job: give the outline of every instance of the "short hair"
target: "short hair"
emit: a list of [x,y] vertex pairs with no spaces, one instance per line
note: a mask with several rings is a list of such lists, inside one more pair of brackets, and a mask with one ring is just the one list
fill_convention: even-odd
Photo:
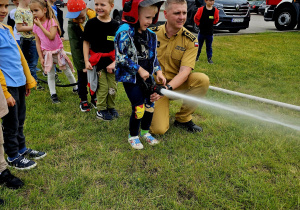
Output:
[[[155,5],[149,5],[151,6],[147,6],[147,7],[152,8],[155,12],[156,14],[158,11],[158,7]],[[138,13],[140,13],[140,10],[143,8],[147,8],[145,7],[143,7],[139,6],[138,9]]]
[[165,10],[167,10],[170,4],[187,4],[186,0],[166,0],[165,5]]

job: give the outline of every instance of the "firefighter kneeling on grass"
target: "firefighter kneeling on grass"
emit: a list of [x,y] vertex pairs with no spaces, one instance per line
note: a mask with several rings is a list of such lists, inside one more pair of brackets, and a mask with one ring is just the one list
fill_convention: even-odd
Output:
[[[205,96],[209,86],[209,79],[207,75],[198,72],[190,73],[194,69],[198,46],[198,41],[195,36],[188,31],[184,26],[187,16],[187,4],[185,0],[167,0],[165,3],[165,9],[164,14],[167,21],[165,24],[158,27],[150,28],[156,33],[158,42],[157,45],[158,60],[162,69],[163,74],[167,80],[167,88],[171,90],[175,90],[185,94],[199,97],[201,96]],[[165,96],[156,101],[154,114],[150,130],[154,134],[164,134],[169,128],[169,98]],[[180,111],[176,113],[174,125],[185,129],[191,132],[199,132],[203,129],[192,122],[192,115],[197,108],[197,104],[189,104],[184,101]],[[158,94],[157,97],[161,97]]]

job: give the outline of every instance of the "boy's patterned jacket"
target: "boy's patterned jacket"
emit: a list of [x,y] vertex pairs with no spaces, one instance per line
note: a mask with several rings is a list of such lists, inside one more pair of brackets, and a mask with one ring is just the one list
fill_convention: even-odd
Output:
[[[136,76],[137,72],[140,67],[138,63],[137,51],[133,39],[135,32],[134,26],[129,24],[125,23],[121,25],[116,33],[114,42],[115,42],[116,61],[116,65],[115,67],[116,71],[115,73],[116,81],[132,83],[136,83]],[[147,37],[149,49],[149,56],[150,62],[148,63],[154,64],[145,69],[149,72],[150,76],[151,75],[161,69],[161,68],[157,59],[157,53],[156,49],[157,45],[157,38],[155,33],[149,29],[147,29]]]

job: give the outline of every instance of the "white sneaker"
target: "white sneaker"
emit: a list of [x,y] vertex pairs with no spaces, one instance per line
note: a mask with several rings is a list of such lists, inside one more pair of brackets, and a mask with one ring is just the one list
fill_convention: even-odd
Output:
[[154,145],[158,144],[160,142],[156,139],[148,132],[149,133],[147,133],[144,135],[142,136],[141,134],[141,138],[147,142],[148,142],[148,144],[153,146]]
[[131,136],[133,137],[129,137],[128,140],[128,141],[132,147],[132,148],[137,149],[143,149],[143,145],[140,141],[138,136]]

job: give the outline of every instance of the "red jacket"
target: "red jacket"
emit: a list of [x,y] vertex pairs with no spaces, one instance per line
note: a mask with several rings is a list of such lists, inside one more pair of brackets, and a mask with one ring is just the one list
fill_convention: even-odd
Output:
[[[202,17],[204,6],[200,7],[194,17],[194,22],[195,22],[197,26],[199,26],[201,17]],[[216,7],[215,9],[214,16],[214,20],[213,24],[216,24],[219,20],[219,11]]]

